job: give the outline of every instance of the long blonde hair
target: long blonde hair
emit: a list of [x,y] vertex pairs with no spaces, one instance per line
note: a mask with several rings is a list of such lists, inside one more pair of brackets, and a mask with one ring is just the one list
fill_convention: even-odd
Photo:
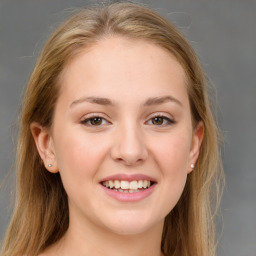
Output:
[[193,172],[189,174],[184,191],[177,205],[166,217],[162,238],[162,250],[165,255],[186,256],[212,256],[216,255],[214,224],[215,207],[219,201],[219,187],[222,177],[222,171],[218,145],[219,136],[217,126],[211,110],[207,94],[207,85],[204,73],[191,46],[170,22],[148,8],[132,3],[116,3],[111,5],[83,9],[70,18],[55,31],[44,47],[29,81],[26,91],[23,106],[17,150],[17,188],[16,203],[13,216],[2,249],[2,256],[37,255],[64,235],[69,224],[67,196],[63,187],[59,174],[52,174],[46,170],[36,149],[30,129],[31,122],[37,122],[46,127],[51,127],[56,102],[58,98],[60,87],[59,77],[66,63],[83,50],[99,40],[112,34],[128,38],[146,40],[166,49],[175,56],[185,70],[188,82],[187,89],[189,97],[193,121],[196,125],[200,120],[204,125],[204,136],[198,161]]

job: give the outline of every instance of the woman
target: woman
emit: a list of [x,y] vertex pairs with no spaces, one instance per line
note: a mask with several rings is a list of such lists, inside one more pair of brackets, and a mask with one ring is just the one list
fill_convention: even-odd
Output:
[[217,190],[221,177],[221,167],[218,149],[218,132],[209,105],[204,74],[192,48],[178,31],[166,20],[147,8],[132,3],[117,3],[105,7],[86,9],[73,16],[56,31],[45,45],[28,84],[25,96],[17,152],[17,204],[2,248],[2,256],[28,255],[155,255],[215,255],[215,242],[212,201],[219,202]]

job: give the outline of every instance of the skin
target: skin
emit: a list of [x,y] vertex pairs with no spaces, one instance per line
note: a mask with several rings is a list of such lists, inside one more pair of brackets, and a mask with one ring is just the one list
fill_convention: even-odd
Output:
[[[184,188],[188,173],[192,171],[191,163],[196,163],[203,135],[203,127],[200,123],[193,129],[186,85],[185,71],[172,55],[160,47],[144,41],[126,39],[114,36],[101,40],[91,48],[84,51],[69,62],[61,76],[61,92],[57,103],[52,127],[48,130],[35,122],[30,126],[40,155],[49,171],[53,173],[59,172],[69,199],[70,225],[65,236],[41,255],[112,255],[144,255],[151,256],[161,255],[160,247],[164,218],[173,208],[179,199]],[[121,202],[106,194],[100,183],[106,176],[120,174],[145,174],[155,179],[156,185],[152,193],[142,200],[134,202]],[[103,98],[108,100],[92,102],[91,97]],[[100,117],[95,125],[90,117]],[[165,97],[162,101],[151,99]],[[161,117],[154,119],[156,115]]]

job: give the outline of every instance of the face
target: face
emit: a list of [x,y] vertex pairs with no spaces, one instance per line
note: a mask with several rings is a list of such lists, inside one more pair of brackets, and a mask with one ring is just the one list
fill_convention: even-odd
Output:
[[155,227],[162,226],[165,216],[173,209],[180,197],[186,182],[187,174],[192,170],[190,165],[196,162],[202,137],[202,129],[200,125],[194,130],[192,126],[191,115],[186,85],[186,78],[184,70],[172,55],[160,47],[144,41],[129,40],[116,37],[112,37],[103,40],[73,59],[66,67],[61,78],[61,92],[57,103],[52,127],[50,131],[40,127],[35,124],[32,129],[39,151],[47,169],[52,172],[59,172],[69,199],[70,223],[81,223],[119,234],[133,234],[143,232]]

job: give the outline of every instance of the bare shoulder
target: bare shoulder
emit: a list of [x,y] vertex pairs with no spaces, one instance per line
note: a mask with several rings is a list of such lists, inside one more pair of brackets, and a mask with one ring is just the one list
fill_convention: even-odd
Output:
[[42,252],[39,254],[37,255],[40,256],[56,256],[57,255],[57,251],[55,247],[56,246],[52,246],[46,249]]
[[60,239],[60,240],[54,243],[48,247],[39,254],[36,256],[57,256],[61,255],[63,256],[63,250],[62,252],[63,246],[62,239]]
[[48,251],[44,251],[37,256],[55,256],[53,255],[57,256],[56,255],[53,251],[47,250]]
[[48,251],[44,251],[37,256],[51,256],[55,255],[51,252],[47,250]]

